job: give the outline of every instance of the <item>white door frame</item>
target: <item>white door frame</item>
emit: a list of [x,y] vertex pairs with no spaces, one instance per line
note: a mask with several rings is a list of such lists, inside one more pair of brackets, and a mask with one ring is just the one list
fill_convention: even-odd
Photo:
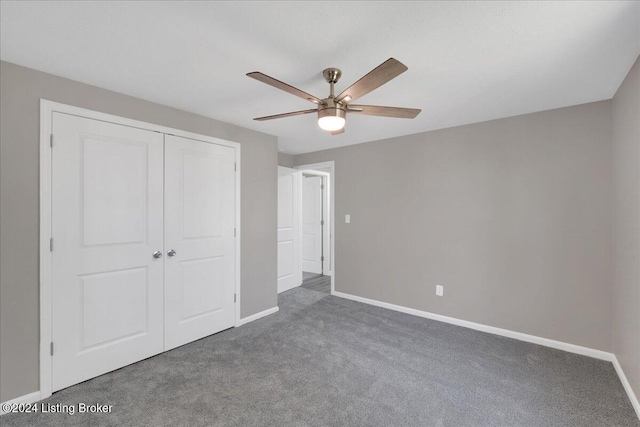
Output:
[[[335,294],[336,273],[335,264],[335,182],[335,161],[328,161],[325,162],[295,166],[293,167],[300,170],[305,174],[312,174],[325,176],[329,176],[328,196],[329,204],[330,226],[330,239],[331,243],[330,248],[331,254],[330,258],[331,284],[331,295]],[[328,169],[331,171],[329,173],[317,171],[313,169]]]
[[235,184],[235,212],[236,236],[235,255],[236,259],[235,272],[235,292],[237,296],[235,307],[235,325],[240,326],[241,277],[240,273],[241,255],[241,241],[240,204],[241,148],[239,143],[122,117],[41,99],[40,104],[40,165],[39,176],[40,231],[39,236],[40,328],[40,373],[40,399],[44,399],[52,395],[52,359],[51,355],[52,329],[52,259],[50,245],[52,234],[51,222],[52,218],[52,184],[51,180],[52,166],[52,140],[55,147],[55,140],[52,136],[52,121],[54,112],[72,115],[162,133],[230,147],[235,150],[236,175]]

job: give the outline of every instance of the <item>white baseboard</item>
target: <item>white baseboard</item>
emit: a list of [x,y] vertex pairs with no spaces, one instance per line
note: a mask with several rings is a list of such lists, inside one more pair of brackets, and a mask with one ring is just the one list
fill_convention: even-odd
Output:
[[29,404],[34,403],[41,400],[41,396],[40,391],[35,391],[37,392],[30,393],[10,400],[2,403],[0,409],[0,416],[10,411],[5,411],[6,405],[23,404]]
[[623,371],[623,370],[617,358],[614,355],[613,364],[615,369],[619,377],[637,415],[640,420],[640,403]]
[[279,307],[274,307],[255,314],[244,318],[240,319],[237,324],[236,327],[241,326],[259,319],[264,317],[275,313],[279,311]]
[[343,298],[360,302],[404,313],[460,326],[476,330],[545,346],[595,358],[608,361],[613,361],[615,357],[612,353],[536,336],[504,329],[446,316],[406,307],[357,296],[340,292],[334,292],[333,295]]

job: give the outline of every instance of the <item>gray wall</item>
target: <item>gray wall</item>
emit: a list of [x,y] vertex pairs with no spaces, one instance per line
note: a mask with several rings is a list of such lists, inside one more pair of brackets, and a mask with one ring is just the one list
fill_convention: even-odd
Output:
[[41,98],[221,138],[241,143],[242,159],[242,205],[241,220],[242,232],[241,315],[245,317],[277,305],[276,276],[277,143],[274,137],[207,118],[21,67],[2,61],[0,72],[1,111],[0,120],[0,352],[0,402],[39,390],[38,369],[39,321],[38,262],[39,102]]
[[291,168],[294,166],[294,156],[289,154],[283,153],[278,153],[278,165],[281,166]]
[[614,186],[614,263],[615,277],[613,298],[613,336],[613,349],[636,395],[640,398],[640,59],[638,59],[613,99],[612,108]]
[[[612,351],[611,279],[612,275],[612,186],[611,101],[606,101],[294,156],[295,165],[335,160],[336,234],[336,291],[606,351]],[[435,284],[444,284],[444,297],[435,297]],[[344,224],[344,214],[351,214],[351,224]]]

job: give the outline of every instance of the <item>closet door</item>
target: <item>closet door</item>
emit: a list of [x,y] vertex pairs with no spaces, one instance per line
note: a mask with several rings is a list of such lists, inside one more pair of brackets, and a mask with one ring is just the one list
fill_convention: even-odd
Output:
[[55,139],[52,154],[52,335],[54,350],[52,361],[52,386],[55,391],[159,353],[163,351],[163,258],[154,258],[153,252],[163,250],[163,134],[60,113],[53,113],[53,131]]
[[165,135],[165,142],[165,350],[170,349],[234,326],[235,308],[234,298],[235,282],[235,240],[234,236],[235,218],[235,150],[228,147],[170,135]]

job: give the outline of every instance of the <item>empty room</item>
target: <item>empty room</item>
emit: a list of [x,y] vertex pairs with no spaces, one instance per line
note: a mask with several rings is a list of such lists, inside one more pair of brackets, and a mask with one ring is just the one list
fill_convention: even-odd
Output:
[[0,426],[434,426],[469,427],[640,426],[640,1],[12,1],[0,0]]

